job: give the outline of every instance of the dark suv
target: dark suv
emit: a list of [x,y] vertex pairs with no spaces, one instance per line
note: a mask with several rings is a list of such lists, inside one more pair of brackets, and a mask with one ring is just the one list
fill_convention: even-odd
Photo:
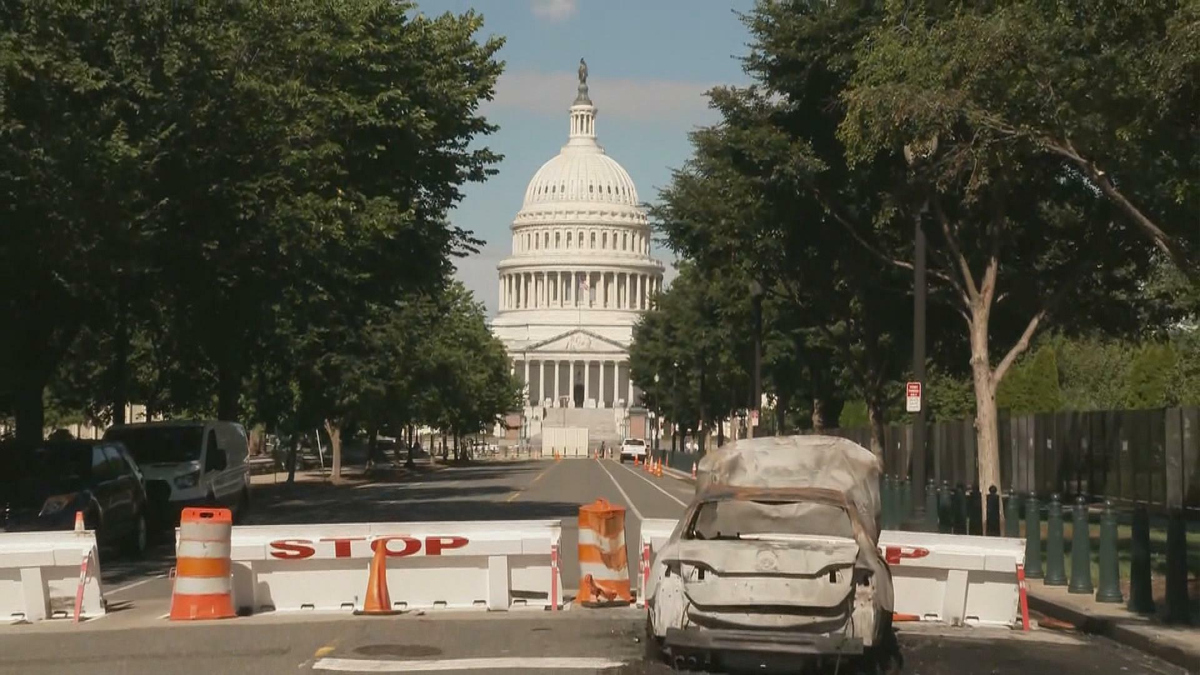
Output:
[[14,441],[0,442],[0,532],[64,530],[73,528],[76,512],[82,512],[86,529],[95,530],[100,545],[119,544],[128,554],[139,555],[145,550],[147,541],[146,498],[143,479],[135,461],[120,443],[97,440],[70,440],[25,444]]

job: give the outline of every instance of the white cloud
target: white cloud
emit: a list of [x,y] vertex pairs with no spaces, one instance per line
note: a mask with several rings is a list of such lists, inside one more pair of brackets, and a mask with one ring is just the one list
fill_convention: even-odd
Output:
[[578,4],[577,0],[531,0],[531,9],[534,15],[540,19],[553,22],[560,22],[570,18],[577,13],[578,8]]
[[[588,82],[590,97],[596,105],[600,116],[641,120],[675,120],[686,122],[685,126],[716,120],[716,114],[708,108],[708,99],[704,94],[716,84],[687,81],[622,78],[590,78]],[[537,114],[562,115],[571,102],[578,85],[577,74],[573,71],[555,72],[511,71],[502,74],[497,84],[495,99],[489,103],[491,107],[520,110]]]

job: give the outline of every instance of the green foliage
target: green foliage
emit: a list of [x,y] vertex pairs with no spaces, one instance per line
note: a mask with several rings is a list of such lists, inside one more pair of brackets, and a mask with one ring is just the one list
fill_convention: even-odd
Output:
[[1171,344],[1148,344],[1141,347],[1132,359],[1125,387],[1124,408],[1139,409],[1163,407],[1172,403],[1168,398],[1172,379],[1177,371],[1177,356]]
[[[243,411],[274,424],[307,424],[327,417],[374,416],[384,393],[371,378],[389,370],[388,360],[371,361],[395,299],[440,294],[453,257],[474,250],[478,240],[447,223],[447,211],[462,198],[462,185],[491,176],[499,156],[478,141],[496,128],[478,113],[481,102],[491,97],[503,64],[494,59],[503,39],[475,39],[483,21],[475,14],[415,15],[412,3],[389,0],[303,0],[285,3],[93,3],[80,0],[14,0],[0,8],[0,189],[8,198],[0,265],[13,281],[0,296],[0,311],[21,330],[0,332],[0,411],[14,411],[21,433],[39,434],[47,383],[55,403],[103,419],[113,404],[136,398],[161,412],[210,410],[223,418],[240,418]],[[494,372],[493,354],[482,372]]]
[[1017,362],[1011,372],[1001,383],[997,392],[997,406],[1001,409],[1007,409],[1013,414],[1023,414],[1060,411],[1063,407],[1064,402],[1059,383],[1059,373],[1055,349],[1051,347],[1043,347],[1029,354]]

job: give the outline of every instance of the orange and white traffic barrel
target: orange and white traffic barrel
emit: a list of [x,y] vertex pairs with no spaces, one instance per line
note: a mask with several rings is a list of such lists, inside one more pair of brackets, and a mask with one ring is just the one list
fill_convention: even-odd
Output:
[[231,559],[232,512],[226,509],[187,508],[182,511],[174,582],[169,620],[197,620],[230,618],[236,616],[233,605],[232,592]]
[[625,537],[625,509],[602,499],[580,507],[578,520],[579,530],[578,554],[581,580],[578,598],[583,606],[592,607],[619,604],[627,605],[633,601],[630,582]]

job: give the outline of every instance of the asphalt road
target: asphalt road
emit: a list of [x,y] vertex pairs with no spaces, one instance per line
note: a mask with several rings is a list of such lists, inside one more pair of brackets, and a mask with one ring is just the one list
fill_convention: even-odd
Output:
[[[218,622],[171,623],[162,618],[169,604],[171,547],[164,542],[139,561],[103,560],[103,577],[111,611],[106,617],[76,626],[64,621],[0,627],[0,673],[155,674],[165,672],[229,674],[360,672],[666,673],[671,669],[644,657],[643,614],[634,609],[590,610],[578,607],[554,615],[536,610],[505,613],[444,612],[368,618],[326,614],[291,616],[267,614]],[[481,462],[469,467],[426,468],[392,480],[359,480],[337,487],[319,482],[299,483],[290,490],[275,483],[255,486],[250,524],[540,519],[563,518],[563,582],[568,592],[579,584],[575,557],[577,507],[601,497],[626,508],[631,571],[638,569],[632,542],[641,518],[678,518],[693,490],[688,482],[668,477],[654,478],[615,462],[576,459],[559,461]],[[905,624],[901,637],[905,673],[928,675],[979,674],[1144,673],[1177,675],[1182,671],[1102,639],[1043,630],[1026,634],[1004,630],[931,628]]]

